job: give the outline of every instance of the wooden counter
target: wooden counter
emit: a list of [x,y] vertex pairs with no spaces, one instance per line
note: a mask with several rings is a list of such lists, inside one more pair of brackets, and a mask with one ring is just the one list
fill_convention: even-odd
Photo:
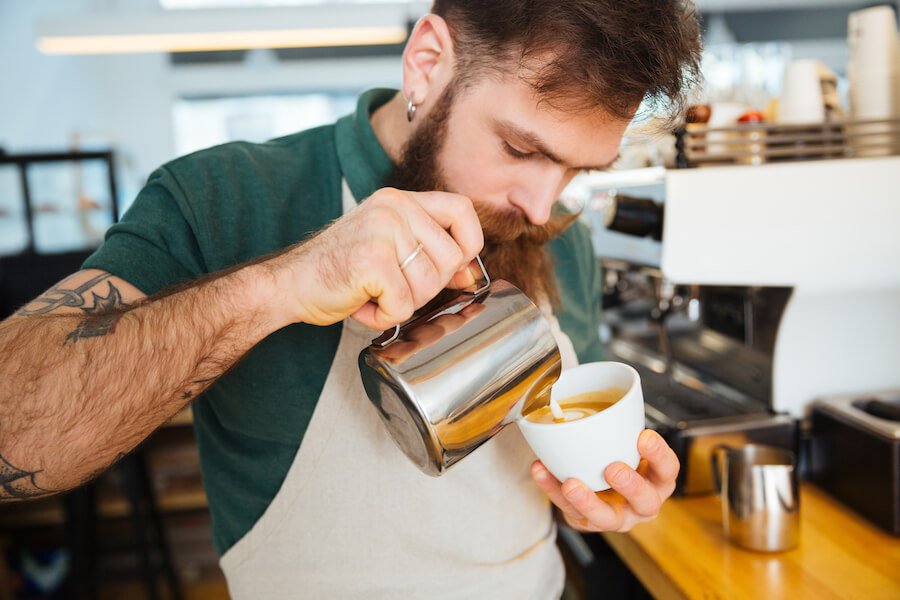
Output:
[[801,484],[801,540],[798,548],[787,552],[768,554],[743,550],[726,541],[721,524],[721,503],[715,495],[669,499],[656,520],[636,526],[631,532],[603,534],[605,538],[648,590],[659,600],[690,598],[717,599],[823,599],[900,600],[900,539],[883,532],[843,506],[811,484]]

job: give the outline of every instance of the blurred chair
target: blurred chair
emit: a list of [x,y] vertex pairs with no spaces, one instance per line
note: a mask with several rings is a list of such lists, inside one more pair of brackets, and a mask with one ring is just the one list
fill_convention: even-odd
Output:
[[[183,597],[166,538],[165,531],[150,478],[143,448],[139,447],[112,467],[118,470],[129,506],[129,517],[134,535],[132,549],[137,555],[140,578],[147,598],[153,600],[164,598],[171,600],[179,600]],[[92,600],[98,597],[99,559],[104,550],[98,543],[99,522],[97,516],[97,496],[95,483],[91,482],[67,494],[65,501],[68,544],[72,559],[66,597],[81,600]],[[167,590],[165,595],[160,595],[160,574]]]

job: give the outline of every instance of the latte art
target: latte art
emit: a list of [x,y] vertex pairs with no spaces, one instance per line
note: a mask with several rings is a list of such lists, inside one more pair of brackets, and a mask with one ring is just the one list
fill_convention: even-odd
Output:
[[569,422],[585,418],[598,413],[613,405],[625,395],[626,390],[619,388],[607,388],[607,389],[579,394],[558,402],[563,414],[563,419],[555,418],[550,406],[546,405],[536,409],[526,415],[526,419],[532,422],[546,424]]
[[555,422],[564,421],[572,421],[580,419],[597,413],[599,410],[592,407],[580,407],[578,408],[569,408],[563,409],[563,418],[561,419],[554,418]]

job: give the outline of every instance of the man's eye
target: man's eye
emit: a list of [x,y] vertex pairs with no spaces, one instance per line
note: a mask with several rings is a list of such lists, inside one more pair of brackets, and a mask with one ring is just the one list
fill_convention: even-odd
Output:
[[505,140],[503,143],[505,152],[512,157],[516,159],[524,160],[533,157],[535,153],[531,152],[523,152],[515,148],[507,142]]

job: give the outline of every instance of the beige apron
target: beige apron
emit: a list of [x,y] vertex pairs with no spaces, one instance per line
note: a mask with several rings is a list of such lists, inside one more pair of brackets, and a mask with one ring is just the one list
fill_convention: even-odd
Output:
[[[300,448],[277,495],[249,532],[224,554],[220,563],[235,599],[320,598],[429,598],[556,599],[561,595],[565,572],[555,544],[555,528],[549,502],[530,477],[530,465],[534,458],[516,426],[509,426],[438,479],[422,474],[396,446],[364,393],[357,364],[358,353],[380,334],[350,319],[344,321],[339,347]],[[550,316],[566,369],[577,363],[572,345]],[[345,186],[345,210],[355,205]]]

